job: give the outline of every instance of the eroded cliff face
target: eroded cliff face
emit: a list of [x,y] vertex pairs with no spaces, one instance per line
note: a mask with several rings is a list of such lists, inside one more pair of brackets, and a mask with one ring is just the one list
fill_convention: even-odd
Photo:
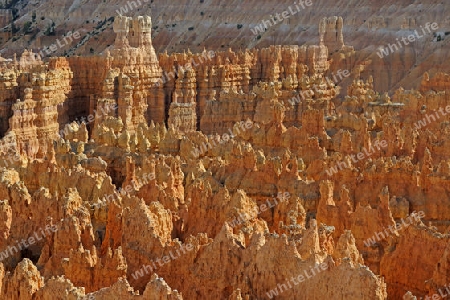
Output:
[[[293,4],[291,0],[249,2],[233,0],[224,3],[218,0],[210,0],[202,2],[173,2],[138,0],[95,0],[89,1],[44,0],[22,2],[14,6],[16,18],[15,27],[20,29],[17,33],[11,34],[12,9],[1,11],[0,27],[6,29],[0,35],[1,54],[7,58],[12,58],[13,53],[29,49],[39,52],[55,43],[58,38],[60,42],[50,53],[43,52],[44,56],[89,55],[103,53],[114,46],[114,34],[112,17],[126,16],[153,15],[152,34],[156,51],[160,53],[167,51],[171,53],[182,52],[188,49],[197,54],[205,48],[217,51],[231,48],[235,51],[242,49],[260,49],[275,45],[288,45],[319,44],[317,33],[322,28],[326,29],[324,40],[337,67],[348,70],[361,68],[363,79],[376,78],[375,88],[378,92],[393,91],[402,86],[408,89],[416,88],[420,82],[422,74],[427,70],[432,76],[438,72],[450,72],[446,62],[449,58],[448,46],[449,40],[445,33],[450,30],[448,17],[450,6],[440,0],[413,1],[401,0],[397,2],[364,0],[316,0]],[[414,42],[401,42],[397,50],[390,52],[389,43],[394,50],[397,42],[416,31],[420,37]],[[438,29],[424,35],[422,30],[428,22],[437,22]],[[70,30],[79,32],[80,38],[64,41],[65,37]],[[379,55],[381,49],[389,50],[387,55]],[[27,22],[31,23],[28,32],[23,31]],[[386,68],[392,68],[390,74],[385,73]],[[344,38],[351,38],[351,43],[346,42]],[[437,41],[438,32],[442,40]],[[347,44],[355,48],[349,49]]]
[[[362,80],[346,59],[330,59],[337,53],[353,55],[353,48],[344,44],[341,17],[326,18],[319,23],[319,45],[279,46],[235,52],[231,50],[156,54],[151,37],[152,20],[148,17],[119,17],[113,25],[116,36],[112,49],[97,57],[54,57],[47,63],[28,58],[35,54],[27,51],[20,60],[5,63],[0,72],[0,94],[2,121],[0,188],[0,296],[9,299],[272,299],[395,299],[431,296],[448,283],[450,165],[448,159],[448,74],[424,75],[415,90],[398,89],[392,97],[374,91],[377,76]],[[347,89],[347,95],[339,99],[341,89]]]

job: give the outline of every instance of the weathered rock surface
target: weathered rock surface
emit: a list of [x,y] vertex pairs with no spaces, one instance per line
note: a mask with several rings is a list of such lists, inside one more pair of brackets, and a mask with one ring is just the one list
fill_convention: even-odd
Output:
[[[18,67],[17,60],[3,66],[0,73],[1,139],[0,182],[0,298],[13,299],[267,299],[279,294],[279,299],[396,299],[434,294],[449,281],[450,165],[448,158],[448,117],[445,113],[450,83],[446,74],[431,76],[426,72],[416,90],[399,89],[391,96],[374,92],[377,75],[362,81],[356,72],[341,83],[328,81],[328,73],[349,64],[349,59],[334,59],[336,54],[353,55],[353,49],[343,43],[343,18],[325,18],[319,22],[319,45],[279,46],[241,51],[156,54],[151,37],[152,22],[149,17],[117,17],[113,26],[116,37],[113,46],[100,57],[53,57],[50,62]],[[372,20],[370,26],[384,26],[384,20]],[[344,98],[337,98],[343,87],[348,91]],[[32,55],[28,51],[21,58],[22,64]],[[422,220],[404,221],[415,217],[420,210]]]

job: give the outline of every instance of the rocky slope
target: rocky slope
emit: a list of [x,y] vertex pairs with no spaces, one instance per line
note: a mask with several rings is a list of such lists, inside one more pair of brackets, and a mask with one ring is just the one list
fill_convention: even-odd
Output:
[[[374,84],[377,91],[393,91],[402,86],[408,89],[416,87],[425,71],[433,75],[438,72],[450,72],[444,61],[449,59],[447,48],[449,40],[446,33],[450,31],[449,6],[440,0],[414,1],[397,1],[341,0],[337,1],[323,0],[306,1],[303,6],[286,0],[276,1],[229,1],[225,3],[217,0],[168,2],[137,0],[133,1],[109,0],[71,1],[67,0],[49,1],[13,1],[17,16],[14,25],[21,29],[10,37],[5,33],[3,48],[0,53],[9,58],[14,52],[22,52],[24,48],[32,49],[36,52],[59,41],[60,45],[49,55],[76,54],[90,55],[100,53],[113,44],[114,40],[111,18],[121,15],[132,16],[147,14],[152,16],[154,45],[157,52],[181,52],[188,48],[195,52],[200,52],[205,48],[214,50],[263,48],[272,45],[298,45],[318,43],[318,21],[325,17],[339,16],[343,18],[342,29],[346,38],[355,49],[355,53],[345,56],[333,52],[341,46],[335,43],[329,53],[335,62],[343,60],[352,67],[363,65],[362,79],[368,79],[371,75],[379,79]],[[407,45],[402,42],[400,48],[382,59],[377,54],[381,47],[386,48],[416,31],[421,38]],[[79,31],[81,38],[64,43],[62,38],[70,31]],[[423,35],[422,28],[429,22],[437,22],[438,29]],[[266,20],[267,30],[255,33],[255,27],[260,26]],[[24,32],[26,22],[31,22],[28,31]],[[336,30],[335,23],[329,22],[330,29]],[[330,32],[328,37],[335,38],[335,32]],[[441,36],[441,41],[437,42],[436,32]],[[10,31],[11,25],[4,30]]]
[[[423,73],[414,90],[396,89],[392,95],[376,92],[377,76],[360,79],[366,65],[357,63],[355,46],[345,44],[344,20],[336,16],[318,20],[315,44],[265,47],[258,49],[165,53],[155,50],[152,34],[154,24],[149,16],[115,18],[110,48],[101,55],[41,58],[29,51],[0,66],[1,135],[0,186],[0,297],[7,299],[268,299],[402,299],[416,299],[442,291],[449,282],[448,247],[449,241],[450,163],[448,159],[449,75]],[[104,39],[111,39],[105,30]]]

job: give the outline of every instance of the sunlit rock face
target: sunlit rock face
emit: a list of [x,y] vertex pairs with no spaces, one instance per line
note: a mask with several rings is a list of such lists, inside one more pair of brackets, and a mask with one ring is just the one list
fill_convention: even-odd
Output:
[[[344,43],[345,26],[356,21],[332,16],[316,21],[315,43],[278,45],[242,50],[208,48],[156,54],[151,30],[156,30],[150,16],[116,16],[112,28],[115,38],[101,55],[53,57],[46,61],[28,50],[14,60],[3,63],[0,69],[0,167],[0,299],[194,299],[354,299],[418,299],[445,289],[449,272],[448,230],[450,223],[448,128],[450,108],[448,101],[449,75],[423,73],[414,89],[397,88],[393,94],[375,89],[384,76],[361,76],[370,64],[355,64],[355,47]],[[383,19],[369,20],[369,28],[388,27]],[[411,22],[403,22],[403,27],[413,26]]]

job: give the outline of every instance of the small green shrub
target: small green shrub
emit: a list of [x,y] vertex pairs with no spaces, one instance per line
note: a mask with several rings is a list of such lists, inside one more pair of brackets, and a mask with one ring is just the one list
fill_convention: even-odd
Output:
[[12,29],[11,29],[13,34],[14,34],[20,31],[20,26],[18,27],[16,27],[15,23],[12,23]]
[[24,24],[24,28],[23,29],[24,33],[29,33],[31,30],[32,23],[29,21],[28,21]]

